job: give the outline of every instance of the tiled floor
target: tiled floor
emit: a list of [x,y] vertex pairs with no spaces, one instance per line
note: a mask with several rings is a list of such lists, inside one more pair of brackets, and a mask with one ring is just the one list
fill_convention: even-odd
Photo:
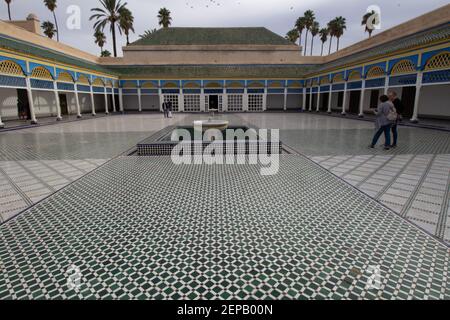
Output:
[[129,149],[153,132],[159,130],[184,118],[184,115],[179,115],[173,120],[164,120],[161,115],[154,115],[140,116],[134,115],[105,117],[68,123],[61,123],[53,125],[0,133],[0,222],[10,219],[20,212],[96,168],[112,158]]
[[450,132],[446,132],[420,128],[400,127],[399,146],[387,152],[381,148],[371,149],[367,148],[374,131],[372,123],[342,118],[337,118],[311,114],[266,114],[262,117],[254,114],[247,114],[242,117],[260,127],[280,128],[282,141],[367,194],[422,228],[433,235],[450,243],[450,204],[449,200],[450,190]]
[[[306,114],[243,114],[222,116],[237,124],[252,123],[261,128],[280,128],[282,139],[301,154],[282,155],[279,174],[266,177],[259,175],[259,165],[216,165],[176,166],[167,157],[116,157],[142,138],[178,120],[186,122],[207,116],[179,116],[174,120],[164,120],[158,115],[113,117],[45,127],[23,131],[18,135],[0,136],[1,149],[0,154],[0,193],[10,203],[23,201],[27,205],[37,196],[33,184],[51,192],[69,182],[84,170],[89,172],[86,162],[101,166],[0,226],[0,298],[53,298],[248,299],[325,299],[450,299],[450,287],[448,281],[450,253],[448,246],[412,223],[442,238],[448,237],[449,172],[450,134],[414,128],[401,129],[400,148],[389,152],[366,149],[367,142],[373,130],[370,123]],[[79,269],[79,289],[72,289],[68,284],[73,268]],[[370,286],[373,268],[379,269],[380,286]],[[95,149],[83,148],[81,141],[85,141]],[[20,143],[27,145],[27,152],[20,149]]]

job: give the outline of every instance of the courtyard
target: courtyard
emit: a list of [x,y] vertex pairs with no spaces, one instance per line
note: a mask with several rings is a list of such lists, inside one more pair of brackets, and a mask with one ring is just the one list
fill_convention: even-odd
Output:
[[[450,187],[450,132],[412,127],[400,127],[399,147],[388,151],[367,148],[374,130],[371,122],[307,113],[229,113],[216,116],[233,124],[256,128],[279,129],[285,151],[280,157],[280,170],[275,176],[260,176],[259,165],[174,165],[169,157],[139,157],[133,154],[136,144],[170,125],[188,124],[197,119],[208,119],[208,114],[176,114],[173,119],[164,119],[161,114],[138,114],[116,115],[0,133],[0,218],[0,299],[449,299]],[[79,271],[79,288],[71,288],[66,284],[73,268]],[[379,278],[375,286],[367,285],[373,282],[374,268]]]

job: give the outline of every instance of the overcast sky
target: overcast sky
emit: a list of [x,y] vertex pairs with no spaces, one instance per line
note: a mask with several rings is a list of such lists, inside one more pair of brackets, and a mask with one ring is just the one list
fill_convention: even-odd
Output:
[[[127,0],[121,0],[128,2],[128,6],[135,16],[135,25],[136,33],[130,37],[132,41],[137,39],[146,29],[157,28],[157,13],[160,7],[166,7],[171,11],[173,19],[172,26],[179,27],[194,26],[205,27],[220,27],[263,26],[283,36],[292,28],[297,18],[302,15],[305,10],[312,9],[316,14],[317,21],[323,26],[331,19],[340,15],[347,18],[347,30],[341,41],[342,48],[367,37],[363,28],[360,24],[362,16],[370,5],[377,5],[381,8],[382,18],[382,31],[422,14],[448,4],[449,0],[276,0]],[[59,20],[61,41],[94,54],[99,54],[99,49],[94,43],[92,26],[93,22],[89,21],[90,9],[100,5],[99,0],[58,0],[57,16]],[[12,19],[23,19],[31,12],[36,14],[41,21],[48,20],[54,21],[51,14],[41,0],[13,0],[11,4]],[[67,15],[66,11],[69,5],[79,5],[81,9],[82,24],[80,30],[69,30],[66,26]],[[6,3],[1,1],[2,9],[0,19],[7,19]],[[119,53],[121,56],[121,46],[125,44],[125,38],[118,36]],[[320,42],[317,37],[315,41],[315,54],[320,54]],[[106,48],[112,52],[112,42],[109,32],[105,32],[109,38]]]

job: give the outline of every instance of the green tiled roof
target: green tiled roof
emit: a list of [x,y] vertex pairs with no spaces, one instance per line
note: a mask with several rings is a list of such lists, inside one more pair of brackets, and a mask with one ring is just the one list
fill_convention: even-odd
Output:
[[32,55],[36,56],[53,61],[55,63],[62,63],[104,73],[111,74],[111,71],[104,67],[100,65],[84,60],[74,57],[46,48],[35,45],[31,43],[8,37],[0,34],[0,48],[10,49],[26,55]]
[[113,72],[122,76],[136,76],[149,77],[157,79],[170,78],[259,78],[301,78],[306,73],[311,71],[312,66],[308,65],[221,65],[217,66],[205,65],[162,65],[158,66],[141,66],[119,67],[113,66],[109,67]]
[[341,58],[318,67],[316,71],[321,72],[319,71],[337,68],[340,66],[352,63],[357,63],[358,61],[365,60],[375,57],[393,54],[398,51],[412,49],[418,46],[424,45],[435,42],[450,39],[450,23],[427,30],[399,39],[391,41],[381,45]]
[[130,45],[234,45],[292,45],[289,41],[267,29],[262,27],[251,27],[247,28],[164,28],[160,29],[153,34],[137,41]]

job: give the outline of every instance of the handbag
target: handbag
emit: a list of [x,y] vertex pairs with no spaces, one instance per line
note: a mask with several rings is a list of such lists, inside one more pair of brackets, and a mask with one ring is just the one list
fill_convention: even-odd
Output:
[[387,116],[387,119],[390,121],[397,121],[398,117],[398,114],[395,107],[391,107],[391,108]]
[[172,113],[170,110],[168,113],[168,117],[170,118],[174,117],[172,115]]

